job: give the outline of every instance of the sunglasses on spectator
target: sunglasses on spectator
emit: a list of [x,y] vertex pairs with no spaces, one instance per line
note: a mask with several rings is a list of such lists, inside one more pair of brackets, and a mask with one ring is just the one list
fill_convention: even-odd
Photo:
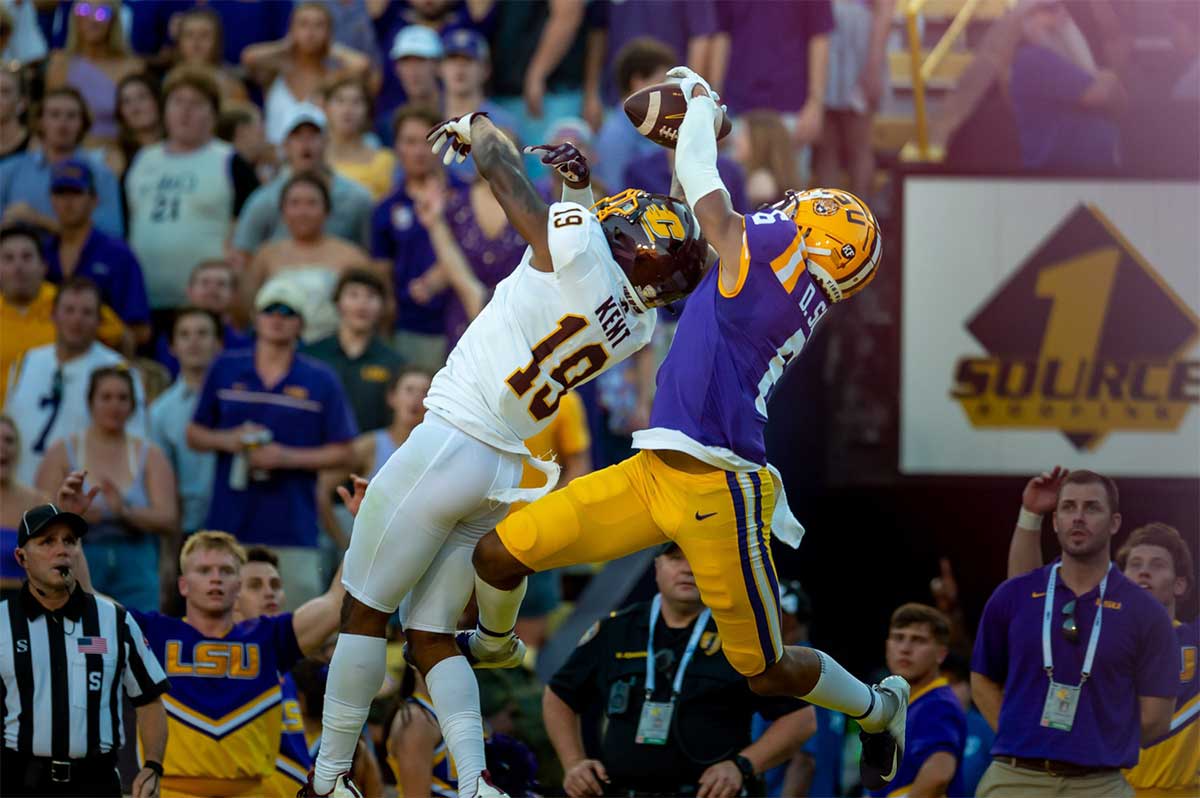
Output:
[[97,4],[85,3],[77,3],[74,7],[73,11],[76,16],[83,17],[89,17],[98,22],[105,22],[112,18],[112,10],[106,6]]
[[1062,627],[1063,634],[1067,641],[1074,644],[1079,642],[1079,632],[1075,617],[1076,603],[1076,599],[1072,600],[1063,605],[1061,612],[1066,616],[1063,622]]
[[262,309],[264,313],[286,317],[295,317],[299,315],[295,309],[283,303],[273,303]]

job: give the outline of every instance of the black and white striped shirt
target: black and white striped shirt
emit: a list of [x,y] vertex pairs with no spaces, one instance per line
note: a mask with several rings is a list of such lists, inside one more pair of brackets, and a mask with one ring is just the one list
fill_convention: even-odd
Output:
[[120,688],[124,689],[136,707],[145,705],[167,691],[169,684],[161,665],[147,645],[135,620],[123,607],[77,588],[63,607],[49,612],[34,598],[27,583],[15,598],[0,602],[0,693],[5,747],[22,754],[64,760],[115,752],[124,745]]

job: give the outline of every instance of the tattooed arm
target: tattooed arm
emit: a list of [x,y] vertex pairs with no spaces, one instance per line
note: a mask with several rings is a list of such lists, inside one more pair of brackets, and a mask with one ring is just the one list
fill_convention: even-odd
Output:
[[480,175],[488,181],[490,189],[504,210],[509,222],[533,249],[532,265],[540,271],[551,272],[553,268],[547,242],[548,206],[539,194],[524,171],[521,155],[507,136],[483,116],[475,116],[471,122],[471,152]]

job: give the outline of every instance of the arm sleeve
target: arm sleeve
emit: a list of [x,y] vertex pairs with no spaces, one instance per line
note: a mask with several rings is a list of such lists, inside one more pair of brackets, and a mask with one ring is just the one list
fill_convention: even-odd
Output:
[[93,221],[97,228],[110,235],[120,238],[124,238],[124,229],[120,188],[117,179],[108,167],[94,160],[90,165],[94,175],[98,203],[93,213]]
[[547,242],[554,270],[559,275],[569,272],[585,274],[595,266],[594,259],[588,256],[590,240],[594,234],[604,235],[601,228],[590,211],[580,204],[571,202],[557,202],[550,206],[547,222]]
[[280,615],[261,618],[263,622],[274,624],[272,631],[272,638],[277,654],[277,667],[280,673],[290,672],[294,666],[304,658],[294,630],[294,616],[291,612]]
[[595,626],[587,631],[567,661],[550,679],[548,687],[575,712],[582,715],[603,688],[599,680],[600,672],[599,665],[607,652],[607,622],[598,620]]
[[974,647],[971,665],[971,670],[980,674],[1001,685],[1005,684],[1008,670],[1008,631],[1010,618],[1007,582],[997,589],[987,603],[980,621]]
[[1146,601],[1147,608],[1145,612],[1147,616],[1139,626],[1142,634],[1142,640],[1137,652],[1136,683],[1136,694],[1140,697],[1173,697],[1178,694],[1180,666],[1179,645],[1166,609],[1155,602]]
[[253,166],[236,152],[231,155],[230,166],[230,174],[234,189],[234,200],[233,213],[235,217],[240,215],[246,203],[255,190],[259,187],[259,181]]
[[161,665],[147,644],[144,636],[134,616],[119,608],[120,644],[126,647],[126,667],[122,677],[122,682],[127,694],[135,706],[144,706],[169,690],[169,683]]

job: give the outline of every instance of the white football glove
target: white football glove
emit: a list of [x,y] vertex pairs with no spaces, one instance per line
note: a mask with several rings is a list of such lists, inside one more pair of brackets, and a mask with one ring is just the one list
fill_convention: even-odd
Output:
[[724,109],[720,104],[720,97],[703,77],[691,69],[685,66],[678,66],[673,68],[666,73],[668,78],[677,80],[680,86],[686,102],[690,103],[693,98],[692,93],[695,86],[702,86],[716,104]]
[[443,147],[449,144],[442,159],[444,165],[449,166],[453,159],[462,164],[470,153],[471,145],[471,122],[475,116],[488,116],[483,112],[473,112],[456,119],[447,120],[433,127],[427,135],[427,141],[432,142],[432,150],[435,154],[440,154]]

